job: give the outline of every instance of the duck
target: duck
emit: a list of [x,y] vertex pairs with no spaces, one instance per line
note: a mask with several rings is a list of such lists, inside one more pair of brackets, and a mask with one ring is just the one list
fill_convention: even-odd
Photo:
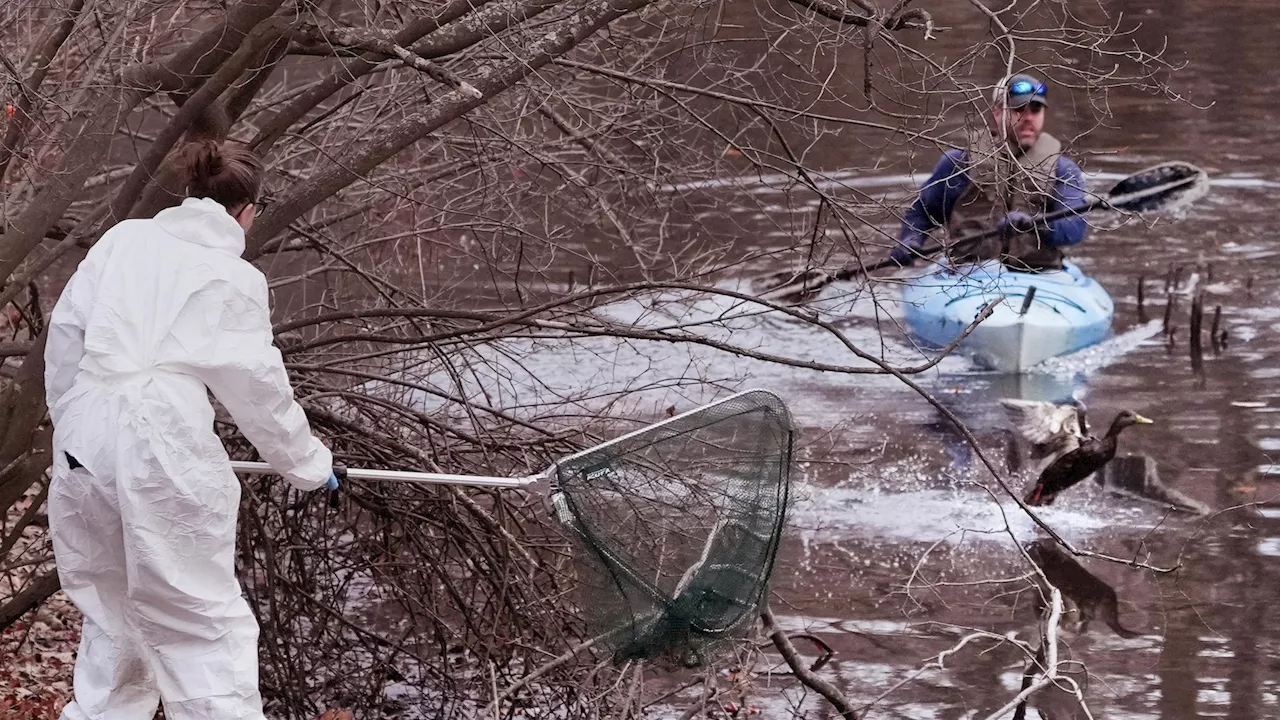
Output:
[[1119,434],[1126,428],[1135,425],[1154,424],[1151,420],[1131,410],[1123,410],[1116,415],[1103,438],[1089,436],[1085,407],[1077,398],[1069,404],[1007,399],[1001,401],[1018,435],[1031,443],[1030,457],[1039,462],[1038,480],[1022,501],[1029,506],[1051,505],[1059,494],[1104,468],[1116,455]]

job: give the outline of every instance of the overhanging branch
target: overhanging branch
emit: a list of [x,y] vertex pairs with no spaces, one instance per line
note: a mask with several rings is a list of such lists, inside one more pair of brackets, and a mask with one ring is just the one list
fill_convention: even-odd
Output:
[[906,8],[911,0],[900,0],[890,12],[882,12],[863,0],[852,0],[863,12],[858,13],[827,0],[790,0],[793,4],[803,7],[820,16],[844,25],[893,31],[911,28],[924,29],[926,38],[933,38],[934,26],[932,17],[927,11],[917,8]]
[[407,66],[420,71],[437,81],[466,96],[478,99],[483,97],[482,93],[472,85],[440,65],[417,54],[387,38],[363,35],[351,28],[323,28],[317,25],[310,24],[293,32],[294,39],[323,44],[328,49],[355,49],[399,59]]
[[489,99],[513,86],[558,56],[568,52],[603,27],[652,3],[656,0],[589,0],[580,4],[563,26],[547,33],[521,57],[514,58],[476,82],[481,98],[455,90],[439,98],[420,112],[375,134],[365,143],[337,157],[331,165],[278,200],[258,221],[248,239],[247,259],[258,257],[266,240],[285,230],[294,220],[376,168],[405,148],[483,104]]

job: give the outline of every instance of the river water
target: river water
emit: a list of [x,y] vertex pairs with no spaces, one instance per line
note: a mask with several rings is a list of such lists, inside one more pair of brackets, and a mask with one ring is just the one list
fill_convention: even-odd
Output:
[[[1156,424],[1125,432],[1120,452],[1152,455],[1164,482],[1222,512],[1206,520],[1107,494],[1087,483],[1041,515],[1068,539],[1094,551],[1180,569],[1167,575],[1089,559],[1084,565],[1117,588],[1123,624],[1145,634],[1127,641],[1096,622],[1087,634],[1066,640],[1072,653],[1089,667],[1088,703],[1094,717],[1185,719],[1216,716],[1242,719],[1280,716],[1280,634],[1271,623],[1280,593],[1272,577],[1280,567],[1280,508],[1269,508],[1280,487],[1269,471],[1280,445],[1279,253],[1270,212],[1280,181],[1276,147],[1269,143],[1273,102],[1271,10],[1265,3],[1147,2],[1107,3],[1107,7],[1142,19],[1141,42],[1168,36],[1173,60],[1186,60],[1175,84],[1207,111],[1122,91],[1111,96],[1112,119],[1071,144],[1095,188],[1104,189],[1116,179],[1157,162],[1183,160],[1203,166],[1213,177],[1211,192],[1180,218],[1094,231],[1071,257],[1113,295],[1117,308],[1114,339],[1044,376],[1011,380],[973,371],[956,357],[920,377],[987,445],[1000,468],[998,397],[1061,399],[1072,392],[1086,400],[1095,427],[1126,407],[1152,418]],[[781,391],[804,428],[799,500],[774,584],[776,611],[787,628],[818,634],[839,652],[823,671],[859,705],[877,697],[974,629],[1034,638],[1031,611],[1009,580],[1023,572],[1011,540],[1036,537],[1032,523],[1009,503],[937,411],[893,379],[747,366],[750,383]],[[870,717],[983,718],[1016,694],[1023,662],[1015,651],[978,641],[876,703]],[[1174,344],[1160,333],[1166,275],[1176,266],[1206,282],[1206,310],[1220,307],[1229,345],[1221,354],[1207,353],[1202,374],[1194,373],[1187,347],[1189,298],[1180,297],[1173,312]],[[833,287],[819,306],[846,320],[840,327],[867,349],[881,348],[872,329],[892,327],[894,287],[884,283],[874,304],[864,291],[846,302]],[[931,169],[932,149],[886,149],[883,165],[901,172],[849,174],[842,179],[862,192],[904,197]],[[744,236],[754,227],[762,249],[795,237],[788,224],[759,213],[762,196],[794,209],[797,191],[727,183],[752,196],[740,212],[724,211],[724,226]],[[848,363],[846,352],[828,336],[779,321],[761,332],[761,345],[803,359]],[[1088,129],[1073,122],[1069,104],[1052,95],[1048,131],[1067,138]],[[889,330],[888,355],[906,359],[912,352]],[[1139,316],[1136,294],[1139,275],[1146,276],[1145,316]]]
[[[1222,512],[1206,518],[1176,514],[1082,484],[1041,515],[1070,541],[1097,552],[1179,569],[1166,574],[1093,560],[1084,565],[1117,588],[1122,622],[1144,636],[1125,641],[1099,622],[1066,643],[1091,672],[1087,697],[1094,717],[1185,719],[1216,716],[1244,719],[1280,716],[1280,632],[1270,624],[1280,593],[1280,502],[1280,485],[1269,471],[1280,448],[1280,280],[1280,260],[1270,210],[1280,185],[1280,157],[1271,141],[1274,44],[1270,3],[1137,0],[1105,3],[1109,10],[1142,20],[1135,38],[1153,47],[1167,35],[1172,59],[1188,63],[1173,80],[1200,109],[1134,91],[1113,93],[1106,127],[1073,115],[1081,100],[1052,91],[1048,131],[1068,139],[1093,188],[1102,190],[1128,173],[1169,159],[1196,163],[1212,174],[1211,192],[1178,218],[1095,229],[1071,257],[1116,300],[1115,338],[1056,367],[1055,372],[1014,379],[978,372],[957,356],[916,377],[962,418],[1003,470],[1000,397],[1084,398],[1096,429],[1125,407],[1152,418],[1156,424],[1125,431],[1120,452],[1152,455],[1164,482]],[[970,631],[1013,632],[1034,640],[1035,626],[1016,577],[1025,572],[1013,543],[1037,537],[1037,529],[999,489],[946,421],[917,394],[893,378],[804,370],[680,347],[603,342],[567,353],[552,346],[523,347],[515,375],[490,379],[491,404],[572,393],[574,387],[654,387],[653,408],[672,402],[685,410],[730,388],[767,387],[785,397],[801,430],[796,505],[773,585],[775,611],[786,628],[820,635],[838,654],[822,671],[859,705],[877,697]],[[982,718],[1015,695],[1024,661],[1010,647],[974,642],[876,703],[870,717]],[[753,175],[673,188],[704,208],[698,222],[757,253],[792,245],[816,201],[797,188]],[[909,145],[879,146],[881,172],[839,170],[868,164],[864,148],[844,135],[821,148],[832,190],[902,202],[933,165],[936,149]],[[888,280],[873,287],[834,287],[815,305],[859,346],[903,363],[922,357],[894,328],[896,285]],[[860,365],[829,333],[784,317],[749,317],[712,332],[737,343],[811,362]],[[1187,349],[1189,297],[1180,297],[1173,313],[1174,343],[1161,335],[1166,276],[1177,266],[1184,280],[1197,272],[1210,315],[1218,306],[1229,343],[1221,354],[1206,350],[1203,373],[1194,373]],[[617,302],[601,311],[637,323],[711,322],[736,307],[725,299],[688,297],[658,309],[648,302]],[[787,703],[762,691],[757,699],[770,717],[786,717]],[[935,41],[938,53],[969,41],[962,28]],[[721,383],[715,391],[700,385],[667,386],[672,378],[695,376]],[[1139,314],[1136,293],[1139,275],[1146,278],[1145,316]],[[812,694],[802,703],[811,718],[825,713]],[[744,269],[744,279],[774,268],[762,261]]]
[[[980,438],[995,440],[1003,422],[997,397],[1058,398],[1073,392],[1084,398],[1096,426],[1126,407],[1153,418],[1156,424],[1125,432],[1120,452],[1150,454],[1167,484],[1225,513],[1207,519],[1175,514],[1083,485],[1042,516],[1068,539],[1097,552],[1181,568],[1167,575],[1089,559],[1084,565],[1116,587],[1123,623],[1145,635],[1124,641],[1098,622],[1068,645],[1091,672],[1087,699],[1094,717],[1185,719],[1216,716],[1242,719],[1280,716],[1280,632],[1271,624],[1280,592],[1272,578],[1280,566],[1280,508],[1268,509],[1280,487],[1268,471],[1280,446],[1279,253],[1270,212],[1280,181],[1272,130],[1271,8],[1261,3],[1146,2],[1107,3],[1108,8],[1142,20],[1138,40],[1149,43],[1168,35],[1173,60],[1186,60],[1174,82],[1206,111],[1132,92],[1112,94],[1110,124],[1079,137],[1071,147],[1097,189],[1157,161],[1184,160],[1204,167],[1214,178],[1210,193],[1179,219],[1094,231],[1072,258],[1111,293],[1116,303],[1116,338],[1057,375],[1017,380],[973,372],[957,357],[921,378]],[[878,696],[972,629],[1009,632],[1034,640],[1031,610],[1011,593],[1021,585],[1001,582],[1022,573],[1010,536],[1035,538],[1034,526],[1006,499],[992,500],[998,490],[939,414],[905,386],[884,378],[749,367],[752,383],[783,392],[804,430],[800,495],[787,545],[774,582],[776,610],[788,628],[818,634],[839,651],[824,671],[859,705]],[[1022,662],[1016,652],[979,641],[878,702],[871,717],[983,718],[1016,693]],[[1188,297],[1175,304],[1173,347],[1160,334],[1166,276],[1174,265],[1207,281],[1206,309],[1221,307],[1228,348],[1206,357],[1203,375],[1194,374],[1187,349]],[[883,157],[884,166],[909,173],[858,174],[845,180],[867,193],[904,194],[930,170],[933,150],[907,147]],[[840,313],[839,289],[832,287],[822,307],[849,320],[841,329],[875,349],[871,327],[892,325],[893,288],[886,284],[876,305],[862,293]],[[840,362],[845,353],[830,337],[778,323],[763,332],[762,345],[802,358]],[[764,184],[752,189],[751,211],[727,212],[726,228],[758,228],[761,245],[788,237],[776,217],[759,218],[759,199],[774,193],[779,205],[796,206],[795,196]],[[1065,138],[1089,129],[1073,122],[1070,105],[1054,97],[1047,130]],[[1139,316],[1135,294],[1139,275],[1146,275],[1145,318]],[[1001,468],[998,442],[988,446]]]

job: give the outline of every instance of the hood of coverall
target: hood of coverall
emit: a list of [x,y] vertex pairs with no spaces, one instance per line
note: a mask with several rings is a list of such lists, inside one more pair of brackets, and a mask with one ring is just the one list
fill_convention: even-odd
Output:
[[164,209],[153,218],[158,226],[178,239],[214,249],[225,251],[238,256],[243,254],[245,247],[245,235],[243,229],[221,204],[209,198],[187,198],[178,206]]

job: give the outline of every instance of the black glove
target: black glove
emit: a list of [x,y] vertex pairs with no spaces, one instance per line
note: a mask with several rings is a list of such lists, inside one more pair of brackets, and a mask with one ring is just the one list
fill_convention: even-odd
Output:
[[896,245],[890,250],[889,258],[903,267],[909,267],[913,265],[918,256],[917,252],[924,244],[925,236],[921,233],[914,233],[905,237]]
[[1016,234],[1029,233],[1034,231],[1035,227],[1035,221],[1032,215],[1020,211],[1012,211],[998,224],[997,228],[1003,236],[1008,237]]

